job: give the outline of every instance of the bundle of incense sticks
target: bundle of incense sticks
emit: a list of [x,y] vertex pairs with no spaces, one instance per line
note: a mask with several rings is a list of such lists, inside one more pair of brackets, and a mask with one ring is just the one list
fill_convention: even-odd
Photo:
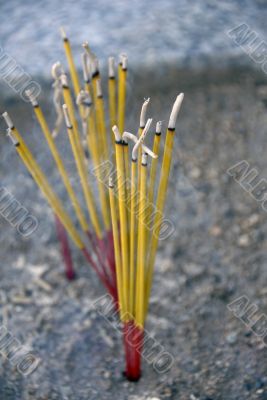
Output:
[[[163,155],[160,151],[160,145],[162,125],[160,121],[156,123],[154,130],[153,148],[151,150],[145,143],[145,139],[152,125],[152,118],[146,119],[149,99],[144,101],[141,110],[139,126],[136,134],[125,131],[126,101],[127,57],[122,54],[116,71],[114,58],[110,57],[108,61],[109,72],[108,83],[108,103],[110,127],[106,123],[105,105],[102,92],[100,72],[97,59],[87,43],[83,44],[82,64],[83,74],[83,83],[81,84],[73,58],[69,40],[62,28],[62,37],[70,74],[70,80],[59,61],[52,66],[52,75],[54,79],[54,100],[57,112],[57,119],[52,133],[36,98],[31,92],[27,93],[58,170],[58,174],[64,185],[73,209],[73,216],[66,211],[63,203],[49,183],[47,178],[6,111],[3,115],[8,127],[8,134],[19,156],[43,193],[55,215],[58,235],[66,265],[67,276],[71,279],[74,274],[71,256],[66,233],[70,236],[76,246],[81,250],[89,264],[93,267],[107,291],[111,294],[123,325],[126,365],[125,375],[130,380],[138,380],[141,374],[141,359],[144,337],[144,325],[148,309],[155,259],[164,212],[174,141],[176,120],[183,100],[183,94],[178,95],[174,103],[170,116],[166,134]],[[56,137],[64,120],[66,130],[76,167],[88,215],[87,216],[72,186],[60,152],[56,144]],[[97,195],[93,190],[89,172],[91,167],[96,171],[97,181]],[[110,161],[111,166],[107,180],[106,163]],[[160,178],[158,184],[156,177],[159,168]],[[76,216],[79,226],[74,220]]]

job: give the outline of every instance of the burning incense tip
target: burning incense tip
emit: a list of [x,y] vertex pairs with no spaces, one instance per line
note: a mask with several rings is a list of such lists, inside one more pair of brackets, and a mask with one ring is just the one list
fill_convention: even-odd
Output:
[[148,132],[152,122],[152,118],[149,118],[146,123],[143,131],[141,136],[140,137],[141,142],[143,143],[144,140]]
[[109,186],[110,188],[114,188],[114,185],[112,176],[110,176],[109,179]]
[[26,95],[29,99],[33,107],[39,106],[38,105],[38,104],[37,100],[35,96],[32,92],[31,90],[26,90],[25,95],[26,93]]
[[145,166],[147,165],[147,154],[146,153],[142,153],[142,165]]
[[[138,150],[141,144],[142,143],[140,139],[136,141],[136,143],[133,148],[132,153],[132,161],[136,161],[138,156]],[[126,134],[125,136],[127,136]]]
[[120,57],[120,63],[122,67],[123,70],[127,70],[128,60],[128,59],[126,54],[121,54]]
[[83,105],[87,107],[91,107],[92,103],[92,100],[90,95],[87,91],[83,90],[81,90],[78,95],[76,99],[76,104],[79,105]]
[[97,58],[95,56],[91,61],[91,74],[93,77],[99,74],[99,62]]
[[51,70],[51,74],[54,80],[58,80],[61,75],[64,74],[64,70],[60,62],[58,60],[57,62],[53,64]]
[[14,125],[8,113],[6,112],[5,111],[2,115],[8,127],[8,128],[12,130],[14,127]]
[[19,142],[13,134],[11,129],[9,128],[8,127],[7,134],[7,135],[11,140],[14,146],[18,146],[19,144]]
[[89,46],[89,45],[88,41],[84,41],[86,42],[83,42],[82,46],[86,51],[89,55],[92,55],[92,52]]
[[67,128],[71,129],[72,127],[72,125],[69,117],[67,105],[65,104],[62,105],[62,106],[64,118],[65,119],[65,123],[67,127]]
[[67,76],[66,74],[62,74],[60,77],[62,86],[67,88],[68,86],[68,81]]
[[148,105],[150,101],[150,98],[147,99],[146,98],[142,106],[140,116],[140,128],[144,128],[145,126],[146,116]]
[[115,79],[115,61],[114,57],[109,57],[108,60],[108,72],[109,78],[113,79],[114,77]]
[[82,61],[83,77],[85,82],[88,83],[90,82],[90,69],[89,65],[88,54],[84,52],[81,56]]
[[172,130],[176,128],[175,127],[178,115],[184,96],[184,94],[182,93],[178,95],[172,109],[169,121],[168,128]]
[[162,126],[162,121],[158,121],[156,125],[156,134],[160,135],[161,134]]
[[121,142],[121,140],[122,138],[118,128],[115,124],[112,128],[112,130],[115,136],[115,141],[117,142]]
[[96,89],[97,97],[100,98],[104,95],[102,93],[101,82],[99,78],[96,83]]
[[60,31],[62,39],[64,40],[68,40],[65,29],[62,27],[60,27]]

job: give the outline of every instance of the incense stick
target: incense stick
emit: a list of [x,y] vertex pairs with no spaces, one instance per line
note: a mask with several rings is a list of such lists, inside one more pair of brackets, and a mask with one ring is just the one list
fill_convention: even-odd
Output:
[[117,127],[114,125],[113,130],[115,138],[116,162],[118,189],[119,219],[120,217],[120,241],[122,257],[122,264],[123,286],[125,306],[126,310],[128,310],[128,303],[129,281],[129,273],[128,269],[129,253],[127,218],[126,198],[125,183],[125,168],[123,154],[123,149],[124,143],[121,135]]
[[170,171],[172,152],[174,141],[175,128],[176,122],[181,105],[184,97],[182,92],[177,98],[173,106],[169,121],[166,137],[161,172],[160,180],[156,204],[156,208],[157,212],[155,216],[154,223],[154,229],[150,247],[149,251],[149,255],[147,265],[147,273],[146,296],[145,307],[147,311],[152,281],[153,270],[158,243],[160,230],[164,208],[166,198],[168,181]]
[[110,120],[111,138],[114,148],[114,154],[115,152],[115,144],[113,138],[113,136],[112,127],[117,124],[116,112],[116,87],[115,66],[115,62],[114,57],[109,57],[108,62],[108,83],[109,103],[109,114]]
[[63,162],[60,156],[53,138],[41,108],[36,98],[32,96],[30,92],[26,92],[29,98],[34,109],[35,114],[40,125],[52,155],[54,159],[60,175],[64,184],[71,201],[76,213],[77,217],[84,232],[89,232],[89,227],[86,218],[82,210],[77,197],[73,189]]
[[63,43],[70,71],[71,78],[76,96],[78,96],[80,89],[79,79],[78,75],[73,58],[72,53],[70,42],[63,27],[61,27],[61,34],[63,41]]
[[67,82],[66,74],[61,76],[62,82],[64,100],[66,103],[63,108],[63,111],[68,132],[71,146],[75,160],[76,166],[81,180],[81,184],[90,217],[91,220],[98,238],[101,239],[103,234],[97,214],[95,204],[92,193],[89,187],[88,182],[88,176],[86,172],[86,168],[85,157],[83,149],[80,140],[77,123],[69,89]]

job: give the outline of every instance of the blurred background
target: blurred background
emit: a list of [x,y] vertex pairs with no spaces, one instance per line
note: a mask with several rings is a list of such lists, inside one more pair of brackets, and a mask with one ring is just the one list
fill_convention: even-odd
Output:
[[[52,213],[6,137],[4,120],[0,119],[0,164],[1,190],[5,187],[38,221],[38,229],[28,238],[24,237],[0,215],[1,270],[0,297],[1,321],[24,346],[33,350],[42,362],[29,377],[22,377],[7,359],[0,357],[0,399],[36,400],[140,399],[221,400],[267,399],[266,350],[262,338],[254,333],[249,324],[235,317],[227,305],[244,294],[250,305],[255,305],[259,313],[267,313],[266,284],[267,280],[266,257],[266,212],[258,201],[229,175],[227,170],[242,160],[257,171],[257,179],[267,179],[266,141],[267,73],[266,0],[203,1],[147,0],[49,1],[11,0],[7,2],[0,1],[0,112],[8,111],[48,176],[51,183],[62,199],[66,196],[30,105],[22,97],[5,75],[5,62],[13,62],[42,88],[39,99],[52,128],[56,117],[52,101],[51,65],[58,60],[67,68],[59,27],[64,26],[71,43],[76,64],[81,74],[81,43],[88,41],[93,52],[99,57],[103,78],[104,97],[107,92],[107,57],[126,53],[129,60],[126,128],[135,132],[138,127],[139,111],[144,98],[151,97],[149,116],[167,123],[172,104],[177,94],[184,91],[185,98],[177,124],[177,134],[166,215],[175,224],[175,233],[168,240],[161,242],[156,263],[155,276],[147,328],[176,360],[168,374],[160,376],[145,362],[142,379],[136,384],[127,383],[122,376],[123,352],[119,335],[90,306],[103,292],[99,282],[74,248],[73,256],[79,277],[72,283],[66,283]],[[62,130],[57,138],[74,186],[78,184],[75,168],[66,139],[66,133]]]

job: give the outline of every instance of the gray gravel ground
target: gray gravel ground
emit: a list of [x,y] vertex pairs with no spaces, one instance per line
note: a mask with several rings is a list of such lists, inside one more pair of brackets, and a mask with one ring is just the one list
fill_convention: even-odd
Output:
[[[145,400],[168,399],[191,400],[242,400],[267,399],[266,350],[261,339],[228,310],[227,304],[243,295],[259,307],[259,313],[266,313],[267,252],[266,237],[267,215],[258,202],[235,182],[226,172],[229,167],[243,159],[259,170],[261,178],[267,178],[267,164],[265,155],[267,150],[266,122],[267,88],[266,77],[240,70],[199,72],[177,71],[173,66],[162,68],[158,72],[148,71],[143,80],[134,75],[130,84],[131,93],[128,105],[130,112],[129,127],[133,128],[142,98],[151,95],[151,115],[166,121],[171,104],[177,92],[184,91],[186,96],[179,120],[174,162],[166,214],[175,223],[176,231],[172,238],[161,244],[156,263],[156,271],[147,328],[175,359],[174,365],[166,375],[159,375],[144,361],[142,379],[137,383],[129,383],[122,377],[123,355],[120,335],[92,308],[92,302],[104,293],[96,277],[75,249],[73,253],[78,276],[73,283],[66,283],[53,224],[53,216],[33,182],[20,163],[6,138],[1,134],[1,182],[39,221],[39,228],[28,240],[24,239],[2,217],[0,234],[1,252],[1,289],[0,306],[2,322],[24,346],[29,346],[42,359],[39,366],[29,377],[23,377],[9,361],[0,358],[0,400],[45,400],[60,399],[83,400],[94,399]],[[39,159],[54,185],[57,181],[55,170],[37,130],[37,125],[28,106],[7,98],[1,100],[1,110],[8,108],[34,152],[41,148]],[[66,158],[69,150],[64,144],[66,140],[62,131],[59,141]],[[57,190],[61,196],[65,196],[63,189],[57,183]],[[73,172],[73,164],[70,160],[67,167]]]

